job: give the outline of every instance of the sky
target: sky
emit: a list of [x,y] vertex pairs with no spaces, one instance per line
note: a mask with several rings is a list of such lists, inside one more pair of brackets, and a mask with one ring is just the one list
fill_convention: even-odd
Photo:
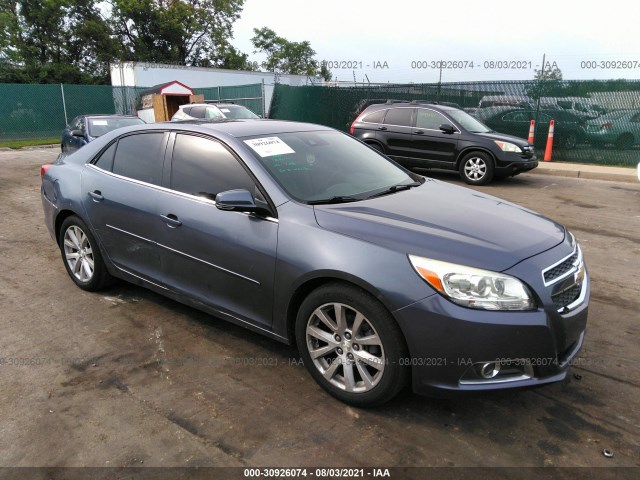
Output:
[[640,79],[640,7],[633,1],[610,0],[606,2],[549,0],[519,1],[490,0],[478,1],[459,0],[444,2],[393,0],[320,0],[313,2],[298,0],[246,0],[240,19],[234,25],[234,46],[249,55],[251,60],[262,61],[265,57],[254,53],[250,40],[255,28],[268,27],[289,41],[309,41],[319,60],[327,60],[335,80],[344,81],[415,83],[437,82],[442,74],[442,82],[485,80],[532,80],[536,69],[540,69],[544,54],[549,66],[558,65],[565,79]]

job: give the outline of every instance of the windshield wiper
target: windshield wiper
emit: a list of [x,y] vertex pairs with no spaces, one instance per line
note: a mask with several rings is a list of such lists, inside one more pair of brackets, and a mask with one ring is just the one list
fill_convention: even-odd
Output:
[[407,184],[402,184],[394,185],[383,191],[375,194],[366,198],[373,198],[382,196],[394,193],[405,190],[422,185],[422,183],[418,182],[415,182]]
[[308,201],[307,204],[312,205],[329,204],[346,203],[350,202],[359,201],[363,199],[350,196],[335,196],[327,199],[314,200]]

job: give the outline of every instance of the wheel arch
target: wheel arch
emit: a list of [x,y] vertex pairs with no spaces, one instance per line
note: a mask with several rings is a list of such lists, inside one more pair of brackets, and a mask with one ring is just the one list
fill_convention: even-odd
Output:
[[61,227],[64,221],[69,217],[75,215],[80,216],[74,211],[69,209],[65,209],[60,211],[57,215],[55,219],[54,228],[56,243],[59,244],[60,232]]
[[493,163],[494,168],[497,167],[497,161],[495,155],[488,148],[480,146],[469,146],[461,150],[458,155],[456,159],[455,166],[455,170],[458,170],[460,167],[460,163],[464,157],[470,153],[475,152],[480,152],[489,155]]
[[357,277],[344,272],[336,271],[328,271],[316,272],[312,275],[302,279],[295,286],[289,298],[285,312],[286,318],[286,335],[291,345],[297,348],[295,337],[295,325],[297,313],[302,303],[311,292],[327,284],[336,283],[355,287],[370,295],[381,303],[384,308],[392,315],[393,308],[385,297],[371,284]]

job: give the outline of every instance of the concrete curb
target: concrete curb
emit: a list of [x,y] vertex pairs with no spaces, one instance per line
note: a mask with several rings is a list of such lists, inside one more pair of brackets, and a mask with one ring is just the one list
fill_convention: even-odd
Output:
[[570,164],[541,164],[536,168],[529,172],[533,174],[548,175],[595,180],[613,181],[631,183],[640,183],[635,169],[631,168],[598,166],[594,165]]

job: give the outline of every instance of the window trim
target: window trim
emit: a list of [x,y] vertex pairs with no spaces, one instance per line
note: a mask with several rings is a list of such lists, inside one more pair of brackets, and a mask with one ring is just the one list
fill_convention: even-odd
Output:
[[421,106],[416,108],[414,123],[416,129],[432,131],[443,133],[441,129],[432,129],[424,127],[417,127],[418,110],[427,110],[438,114],[442,117],[455,128],[454,134],[461,134],[461,128],[451,119],[446,116],[441,112],[438,111],[431,108]]
[[[416,119],[417,111],[416,113],[417,108],[413,106],[410,107],[400,106],[398,107],[392,107],[388,108],[386,113],[383,119],[383,123],[380,125],[387,125],[396,127],[409,128],[415,128]],[[386,118],[390,110],[399,110],[401,109],[409,109],[413,110],[411,117],[411,125],[403,125],[391,124],[385,123]]]
[[240,156],[224,141],[214,136],[204,133],[185,130],[173,130],[169,132],[169,138],[167,145],[165,166],[166,168],[162,170],[167,172],[166,178],[163,173],[162,185],[167,191],[172,192],[195,199],[205,200],[209,203],[215,205],[215,201],[176,190],[171,188],[171,180],[174,154],[177,135],[182,134],[203,138],[212,141],[216,142],[223,146],[245,171],[252,180],[265,199],[269,207],[270,212],[270,216],[259,216],[260,218],[277,220],[278,216],[275,204],[262,185]]

